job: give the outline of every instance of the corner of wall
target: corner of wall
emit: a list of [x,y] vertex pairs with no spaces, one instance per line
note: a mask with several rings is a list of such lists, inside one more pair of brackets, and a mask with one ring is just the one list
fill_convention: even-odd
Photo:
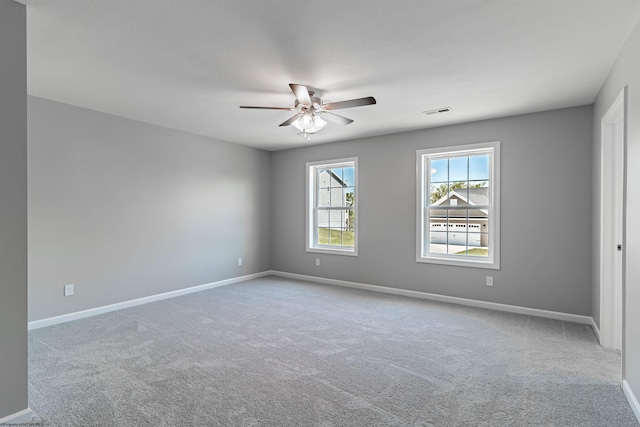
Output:
[[2,141],[0,145],[0,196],[0,243],[2,255],[0,259],[0,360],[0,423],[5,419],[22,419],[21,414],[28,405],[27,287],[27,129],[26,9],[24,5],[10,1],[0,1],[0,137]]

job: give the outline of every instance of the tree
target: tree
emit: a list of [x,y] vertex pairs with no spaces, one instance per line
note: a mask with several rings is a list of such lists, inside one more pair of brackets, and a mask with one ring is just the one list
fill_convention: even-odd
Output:
[[[346,226],[348,230],[354,230],[355,228],[355,213],[353,209],[349,209],[348,212],[348,216],[346,220]],[[354,192],[349,192],[346,194],[346,198],[347,206],[353,207],[354,205],[355,200],[355,196]]]

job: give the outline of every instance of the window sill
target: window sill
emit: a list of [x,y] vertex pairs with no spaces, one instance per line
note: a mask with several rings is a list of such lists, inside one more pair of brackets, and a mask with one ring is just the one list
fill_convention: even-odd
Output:
[[317,253],[337,255],[354,256],[358,256],[357,249],[343,249],[319,247],[310,247],[306,249],[306,252]]
[[445,265],[465,267],[489,269],[499,270],[500,268],[499,262],[493,260],[471,259],[462,259],[438,256],[430,256],[428,257],[418,257],[415,262],[421,263],[425,263]]

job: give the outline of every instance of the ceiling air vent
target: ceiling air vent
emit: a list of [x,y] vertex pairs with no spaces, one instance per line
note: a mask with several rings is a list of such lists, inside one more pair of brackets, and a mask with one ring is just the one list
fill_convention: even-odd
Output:
[[449,112],[452,110],[451,107],[443,107],[445,108],[440,108],[424,111],[422,112],[426,115],[433,115],[442,113]]

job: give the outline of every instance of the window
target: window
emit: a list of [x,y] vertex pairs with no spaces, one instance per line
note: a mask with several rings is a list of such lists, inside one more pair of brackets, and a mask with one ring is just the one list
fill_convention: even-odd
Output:
[[313,162],[307,163],[307,251],[351,255],[357,255],[357,158],[349,158],[323,162]]
[[499,155],[500,142],[485,143],[435,149],[417,150],[417,261],[422,262],[485,268],[499,269]]

